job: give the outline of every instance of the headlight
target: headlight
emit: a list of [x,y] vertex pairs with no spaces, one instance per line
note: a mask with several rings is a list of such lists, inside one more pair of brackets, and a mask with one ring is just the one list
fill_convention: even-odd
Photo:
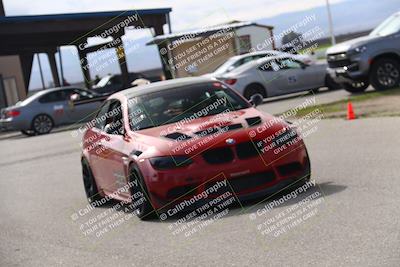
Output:
[[367,47],[365,46],[360,46],[362,47],[356,47],[355,50],[354,48],[352,52],[354,52],[351,54],[357,54],[365,52],[367,49]]
[[186,156],[162,156],[164,157],[159,157],[151,158],[150,161],[151,164],[154,168],[162,170],[182,167],[190,165],[190,164],[194,162],[188,157]]

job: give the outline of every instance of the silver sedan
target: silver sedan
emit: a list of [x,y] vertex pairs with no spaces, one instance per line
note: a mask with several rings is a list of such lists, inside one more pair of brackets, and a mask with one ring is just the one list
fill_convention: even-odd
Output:
[[43,90],[12,106],[1,110],[0,124],[0,128],[10,130],[18,130],[27,135],[35,135],[48,133],[56,126],[66,124],[78,123],[90,120],[92,116],[107,97],[106,95],[101,95],[91,91],[83,89],[70,87],[62,87]]
[[249,100],[253,94],[260,94],[264,97],[268,97],[293,93],[303,91],[313,90],[323,87],[327,87],[330,89],[336,89],[337,85],[333,81],[327,73],[327,65],[318,63],[310,65],[304,63],[292,57],[268,57],[248,62],[230,72],[215,78],[222,80]]

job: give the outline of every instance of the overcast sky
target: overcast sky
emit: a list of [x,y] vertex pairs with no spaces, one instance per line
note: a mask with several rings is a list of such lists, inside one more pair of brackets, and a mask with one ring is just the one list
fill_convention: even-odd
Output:
[[[317,14],[319,23],[327,33],[326,0],[219,0],[195,0],[189,1],[179,0],[52,0],[3,0],[6,16],[52,14],[87,12],[128,10],[172,7],[171,20],[173,32],[188,30],[227,22],[232,20],[255,21],[275,26],[275,31],[278,32],[307,15]],[[399,0],[329,0],[332,6],[335,29],[343,33],[373,28],[382,20],[400,7]],[[144,46],[151,36],[149,31],[128,31],[126,37],[133,40],[140,45],[140,49],[135,50],[127,56],[128,67],[130,71],[140,71],[146,69],[161,67],[159,56],[155,46]],[[71,55],[71,48],[63,47],[63,63],[65,77],[72,82],[82,81],[83,77],[80,68],[78,57]],[[41,87],[37,59],[35,56],[29,89]],[[46,82],[47,85],[52,79],[46,55],[41,54],[41,58]],[[98,75],[102,76],[109,73],[119,73],[119,65],[111,64]]]
[[[6,15],[24,15],[62,13],[102,11],[134,9],[142,9],[168,7],[172,7],[171,19],[173,27],[173,31],[189,29],[204,26],[225,22],[231,20],[253,20],[270,17],[285,13],[305,10],[316,7],[325,5],[325,0],[248,0],[244,1],[220,0],[207,0],[195,1],[173,0],[88,0],[3,0]],[[346,0],[329,0],[333,4]]]

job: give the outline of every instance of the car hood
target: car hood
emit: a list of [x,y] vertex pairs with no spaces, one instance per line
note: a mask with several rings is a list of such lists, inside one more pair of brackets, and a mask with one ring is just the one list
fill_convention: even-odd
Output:
[[331,47],[327,49],[327,54],[331,54],[342,53],[346,52],[357,47],[363,46],[372,42],[378,41],[383,37],[375,36],[371,36],[367,35],[343,42]]
[[[143,153],[143,157],[150,157],[164,155],[186,155],[193,156],[211,147],[227,146],[226,140],[232,138],[234,143],[250,142],[250,132],[258,132],[253,139],[260,140],[287,126],[287,123],[268,114],[263,113],[254,108],[248,108],[242,110],[200,118],[185,122],[182,121],[157,127],[142,130],[132,133],[134,140],[141,143],[146,149],[147,153]],[[270,124],[272,120],[274,122],[271,126],[261,131],[257,131],[266,123]]]

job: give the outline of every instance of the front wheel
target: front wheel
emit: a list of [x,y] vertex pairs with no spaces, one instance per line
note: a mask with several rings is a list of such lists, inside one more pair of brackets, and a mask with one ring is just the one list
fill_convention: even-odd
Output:
[[385,90],[397,87],[400,83],[400,63],[394,59],[386,58],[381,58],[376,61],[372,66],[370,74],[370,81],[372,86],[377,90]]
[[146,185],[140,171],[136,167],[131,167],[129,174],[131,175],[129,180],[132,184],[131,188],[132,202],[140,203],[134,208],[137,216],[142,220],[147,220],[152,219],[156,217],[156,213],[151,203]]
[[352,83],[346,83],[340,84],[343,86],[345,90],[351,93],[361,93],[365,91],[368,88],[369,84],[368,82],[364,81],[355,81]]

